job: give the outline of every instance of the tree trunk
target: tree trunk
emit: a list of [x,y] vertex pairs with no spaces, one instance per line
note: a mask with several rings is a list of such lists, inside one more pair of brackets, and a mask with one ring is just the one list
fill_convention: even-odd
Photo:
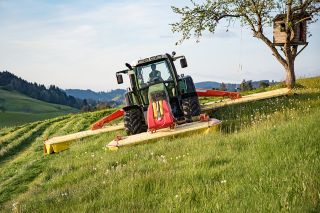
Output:
[[289,65],[285,67],[286,75],[286,80],[285,80],[287,88],[292,89],[295,85],[295,81],[296,81],[295,77],[294,66],[294,61],[291,61],[291,63],[289,63]]
[[276,48],[273,44],[263,33],[259,32],[255,32],[254,35],[255,36],[260,39],[272,50],[273,54],[278,61],[284,68],[286,72],[286,80],[285,80],[287,88],[288,88],[292,89],[295,85],[295,78],[294,65],[296,54],[297,47],[296,45],[293,49],[293,54],[290,47],[290,36],[287,38],[289,42],[287,42],[284,46],[284,53],[286,57],[284,58],[281,56]]

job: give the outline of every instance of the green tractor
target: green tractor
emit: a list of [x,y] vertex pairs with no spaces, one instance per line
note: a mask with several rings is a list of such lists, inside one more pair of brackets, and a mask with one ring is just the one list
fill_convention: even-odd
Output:
[[123,84],[123,79],[122,74],[127,74],[129,77],[131,86],[125,94],[125,102],[126,106],[123,108],[124,112],[124,121],[125,129],[128,135],[132,135],[148,131],[148,116],[147,112],[150,104],[152,105],[152,100],[157,100],[162,97],[165,101],[166,99],[170,109],[170,113],[177,124],[188,122],[192,122],[192,117],[200,115],[201,111],[198,97],[193,80],[190,76],[178,75],[174,62],[180,58],[181,69],[187,67],[187,62],[185,56],[175,56],[175,51],[171,54],[158,55],[140,60],[134,65],[126,64],[127,69],[116,73],[117,80],[118,84]]

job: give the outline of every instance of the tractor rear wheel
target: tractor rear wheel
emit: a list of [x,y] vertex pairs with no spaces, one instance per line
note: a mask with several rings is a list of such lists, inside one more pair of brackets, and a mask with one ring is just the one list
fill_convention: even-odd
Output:
[[184,115],[187,121],[188,122],[192,122],[192,117],[195,116],[199,116],[201,112],[201,109],[199,101],[198,96],[191,96],[193,97],[189,97],[182,100],[182,106]]
[[128,135],[132,135],[140,133],[148,131],[147,130],[147,126],[145,122],[144,116],[142,110],[138,108],[134,108],[127,111],[125,111],[124,118],[124,122],[125,130]]

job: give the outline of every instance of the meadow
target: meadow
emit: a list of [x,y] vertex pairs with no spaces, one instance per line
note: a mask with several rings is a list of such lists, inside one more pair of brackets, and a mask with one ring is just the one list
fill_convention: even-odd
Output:
[[5,110],[0,112],[0,127],[6,127],[19,125],[23,124],[55,117],[60,116],[65,114],[78,112],[78,110],[70,107],[56,104],[53,104],[42,101],[28,97],[15,91],[11,91],[5,90],[0,88],[0,104]]
[[164,139],[153,143],[123,148],[115,152],[104,150],[105,145],[123,131],[102,134],[75,141],[69,150],[57,154],[45,156],[43,152],[43,141],[47,138],[88,129],[93,122],[113,111],[107,110],[97,112],[67,115],[14,127],[0,129],[0,209],[5,212],[17,211],[26,212],[153,212],[275,212],[282,211],[305,212],[320,212],[320,133],[319,129],[320,115],[320,77],[298,80],[298,85],[290,96],[224,107],[212,112],[211,116],[223,120],[219,131],[172,139]]

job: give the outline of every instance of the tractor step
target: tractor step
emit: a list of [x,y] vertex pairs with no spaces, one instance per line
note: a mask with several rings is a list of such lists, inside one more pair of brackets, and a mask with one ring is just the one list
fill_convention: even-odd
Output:
[[112,150],[116,150],[120,147],[132,145],[140,144],[148,142],[160,140],[164,138],[170,138],[180,136],[184,136],[191,133],[198,132],[204,132],[204,133],[208,132],[212,130],[217,130],[219,125],[222,121],[215,119],[212,118],[206,121],[200,121],[189,123],[184,124],[176,126],[176,128],[172,129],[169,128],[157,130],[158,131],[154,133],[150,132],[146,132],[130,136],[119,136],[108,144],[106,146],[107,149]]

